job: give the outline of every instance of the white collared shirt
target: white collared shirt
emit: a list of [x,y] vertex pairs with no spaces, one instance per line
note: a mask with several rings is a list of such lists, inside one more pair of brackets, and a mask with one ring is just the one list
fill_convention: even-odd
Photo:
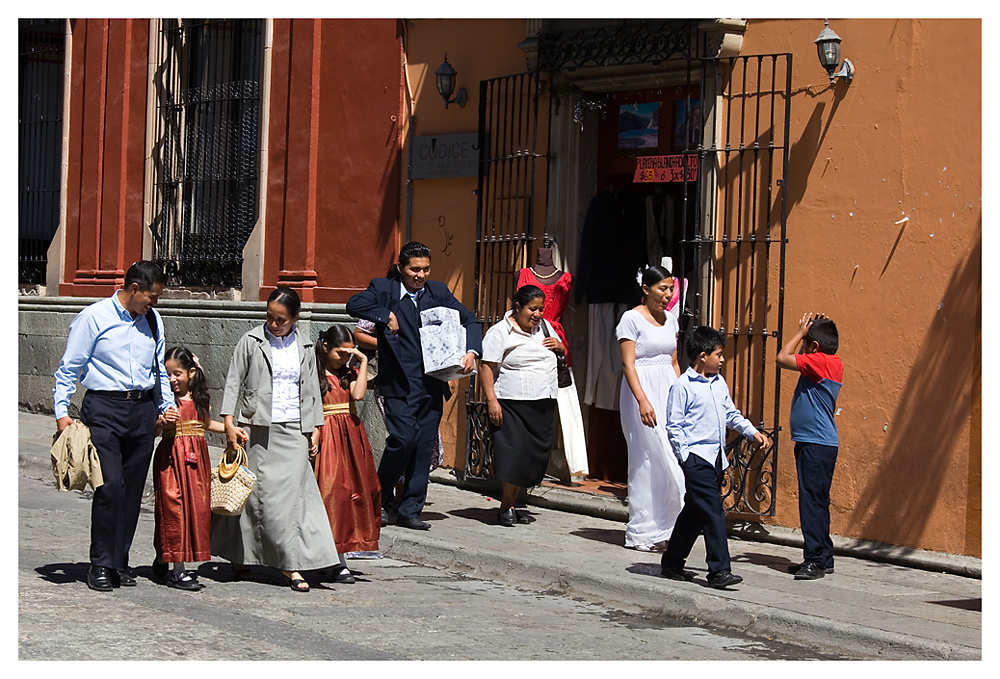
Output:
[[265,335],[270,345],[272,365],[272,397],[271,410],[273,423],[300,422],[300,360],[296,337],[296,331],[294,327],[285,337],[277,337],[270,332],[265,325]]
[[[544,347],[542,343],[545,338],[541,325],[534,327],[531,333],[524,333],[511,317],[513,312],[508,311],[503,320],[490,327],[483,339],[483,361],[498,365],[495,373],[494,390],[498,399],[517,400],[557,399],[558,383],[556,357],[554,352]],[[551,337],[557,336],[551,325],[543,319]]]

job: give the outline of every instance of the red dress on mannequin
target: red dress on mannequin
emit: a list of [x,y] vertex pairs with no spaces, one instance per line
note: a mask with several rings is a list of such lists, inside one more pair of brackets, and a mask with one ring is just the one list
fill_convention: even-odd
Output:
[[572,275],[566,272],[540,279],[529,266],[520,270],[517,283],[518,288],[524,285],[537,285],[544,293],[546,298],[543,316],[553,327],[566,350],[567,364],[572,365],[570,358],[569,347],[565,331],[559,320],[568,304],[572,279]]

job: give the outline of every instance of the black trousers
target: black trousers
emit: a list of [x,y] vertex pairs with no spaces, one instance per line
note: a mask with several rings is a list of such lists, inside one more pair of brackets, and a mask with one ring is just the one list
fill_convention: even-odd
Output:
[[829,534],[830,528],[830,491],[839,447],[812,443],[796,442],[794,448],[798,481],[800,523],[804,540],[803,561],[814,563],[825,569],[834,567],[832,541]]
[[725,515],[721,493],[722,473],[721,466],[715,466],[692,453],[682,465],[686,490],[683,507],[661,560],[663,566],[682,568],[698,536],[704,533],[709,576],[731,568],[728,548]]
[[151,398],[141,401],[126,401],[88,392],[84,397],[81,408],[81,421],[88,427],[100,460],[104,483],[94,493],[92,507],[90,561],[92,565],[122,570],[129,565],[129,552],[137,525],[142,497],[152,457],[158,408]]
[[382,493],[382,506],[390,509],[394,503],[393,491],[400,476],[404,477],[404,493],[397,510],[401,518],[417,518],[425,504],[431,461],[437,449],[438,432],[443,408],[443,397],[438,393],[419,392],[406,398],[384,397],[385,416],[388,434],[385,447],[378,470]]

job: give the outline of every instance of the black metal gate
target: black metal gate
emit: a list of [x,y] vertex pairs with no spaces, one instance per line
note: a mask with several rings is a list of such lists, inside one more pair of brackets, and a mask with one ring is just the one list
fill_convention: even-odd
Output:
[[263,56],[263,19],[196,20],[162,19],[155,45],[153,85],[157,115],[154,123],[153,168],[154,199],[150,223],[154,244],[154,259],[162,266],[171,285],[241,287],[243,249],[257,219],[260,140],[260,104]]
[[47,250],[59,224],[62,145],[63,100],[65,61],[65,19],[19,19],[18,144],[18,236],[19,252],[18,283],[28,285],[43,285],[46,281]]
[[[675,271],[689,280],[681,327],[683,335],[704,324],[721,329],[728,337],[726,375],[736,406],[775,442],[765,450],[754,449],[741,438],[733,435],[726,447],[731,466],[724,482],[724,504],[728,512],[750,515],[774,515],[781,376],[773,358],[782,340],[792,55],[782,54],[726,58],[674,60],[687,66],[686,121],[698,109],[701,127],[686,135],[682,154],[697,162],[697,177],[683,173],[680,262],[675,260]],[[481,164],[477,229],[475,311],[486,327],[502,318],[514,288],[516,272],[528,263],[539,206],[539,188],[547,175],[547,143],[540,143],[538,82],[530,74],[485,81],[481,84],[480,111]],[[486,407],[474,381],[467,395],[466,477],[490,478],[492,457]]]
[[[519,269],[529,265],[529,258],[536,235],[536,222],[544,221],[545,193],[548,169],[548,109],[540,116],[541,83],[537,75],[525,73],[482,81],[480,85],[479,139],[480,157],[476,241],[474,312],[486,328],[502,318],[510,303]],[[466,396],[467,417],[465,477],[490,478],[492,474],[492,449],[488,426],[488,413],[478,382],[473,377]]]
[[773,359],[782,340],[787,202],[787,184],[792,54],[778,54],[693,62],[688,77],[696,75],[701,84],[702,133],[685,152],[698,158],[698,183],[693,198],[685,198],[684,210],[689,231],[683,241],[681,269],[691,275],[682,333],[691,332],[696,325],[707,324],[722,330],[728,339],[725,374],[737,407],[775,442],[767,450],[755,449],[741,437],[732,434],[726,449],[731,465],[723,486],[725,508],[735,514],[774,515],[781,375]]

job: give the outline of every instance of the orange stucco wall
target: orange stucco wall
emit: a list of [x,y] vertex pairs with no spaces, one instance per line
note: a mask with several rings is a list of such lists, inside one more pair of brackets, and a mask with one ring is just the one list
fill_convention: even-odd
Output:
[[[525,21],[518,20],[490,20],[486,31],[482,20],[405,20],[404,43],[409,93],[403,92],[411,115],[402,156],[405,165],[410,137],[438,134],[474,133],[478,131],[479,109],[479,84],[481,80],[526,71],[525,53],[516,46],[525,38]],[[425,243],[432,250],[432,278],[446,283],[462,303],[473,309],[473,295],[477,198],[477,177],[414,179],[411,184],[412,213],[410,239]],[[469,380],[461,380],[455,396],[445,404],[441,430],[447,467],[460,467],[464,464],[465,442],[465,393]],[[465,87],[468,100],[464,108],[452,103],[446,110],[436,87],[434,72],[444,60],[446,51],[449,63],[457,70],[457,87]],[[402,189],[401,225],[405,225],[406,205],[406,184]]]
[[[821,20],[749,20],[741,54],[793,53],[785,333],[789,334],[803,311],[822,311],[837,320],[846,370],[838,417],[841,445],[832,493],[832,532],[838,535],[942,552],[981,556],[981,261],[982,215],[981,21],[975,20],[833,20],[830,26],[843,38],[843,53],[858,69],[853,83],[830,87],[813,42],[824,26]],[[479,80],[524,71],[524,20],[407,21],[404,42],[416,124],[409,134],[474,132],[477,128]],[[434,278],[446,281],[465,303],[471,305],[476,209],[475,178],[413,181],[411,237],[429,244],[434,252]],[[798,527],[796,476],[787,419],[795,378],[786,372],[781,394],[781,433],[775,524]],[[445,50],[471,100],[464,108],[444,108],[432,79]],[[464,408],[448,403],[443,428],[447,465],[454,466],[464,452]]]
[[[845,372],[838,422],[841,446],[832,493],[832,533],[943,552],[981,556],[981,256],[982,214],[981,23],[977,20],[840,20],[830,21],[857,73],[852,84],[830,86],[812,45],[824,24],[815,20],[749,20],[741,54],[794,53],[785,319],[787,334],[804,311],[821,311],[838,321]],[[777,524],[797,526],[794,460],[786,432],[779,467]],[[783,382],[782,417],[786,421],[794,380]]]

